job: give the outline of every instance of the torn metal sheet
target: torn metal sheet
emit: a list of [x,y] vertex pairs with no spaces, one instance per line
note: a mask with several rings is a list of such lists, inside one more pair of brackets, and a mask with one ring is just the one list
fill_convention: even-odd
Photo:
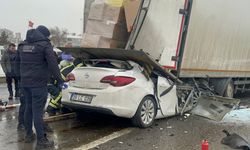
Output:
[[211,120],[220,121],[222,120],[225,115],[238,105],[239,105],[240,101],[239,99],[234,99],[217,96],[207,96],[201,95],[197,100],[197,106],[192,110],[192,114],[193,114],[211,119]]
[[152,71],[156,72],[160,75],[164,77],[169,78],[180,83],[182,83],[176,76],[169,72],[163,69],[162,66],[152,59],[149,55],[142,51],[134,50],[115,49],[99,48],[92,48],[76,47],[72,47],[68,48],[64,47],[59,47],[59,49],[65,52],[71,53],[75,58],[92,59],[108,59],[123,60],[125,61],[130,60],[135,62],[139,64],[144,67],[144,70],[145,74],[150,75]]
[[228,131],[224,130],[223,131],[226,135],[227,136],[223,138],[221,142],[223,144],[227,145],[232,148],[235,149],[237,149],[250,150],[250,144],[242,137],[235,133],[230,134]]

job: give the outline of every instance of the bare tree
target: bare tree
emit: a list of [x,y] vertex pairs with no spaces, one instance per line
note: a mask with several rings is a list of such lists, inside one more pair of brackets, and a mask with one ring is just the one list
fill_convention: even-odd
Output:
[[64,46],[64,45],[66,42],[67,35],[68,33],[67,29],[60,29],[60,28],[56,26],[56,27],[50,29],[51,35],[51,40],[54,45],[54,46],[58,47],[59,46]]
[[11,42],[7,39],[9,38],[8,34],[4,31],[3,31],[0,36],[0,45],[6,45],[10,43]]

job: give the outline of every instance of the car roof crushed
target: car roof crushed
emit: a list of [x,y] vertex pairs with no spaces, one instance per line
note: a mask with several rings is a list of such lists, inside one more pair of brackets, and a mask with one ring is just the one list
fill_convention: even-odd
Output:
[[144,67],[144,71],[143,72],[144,74],[148,79],[153,70],[157,72],[157,73],[163,77],[169,78],[175,81],[180,82],[181,82],[176,76],[169,72],[165,70],[155,61],[147,54],[145,52],[136,50],[113,49],[103,48],[92,48],[74,47],[59,47],[59,49],[65,52],[71,53],[75,58],[94,59],[113,59],[126,61],[129,60],[133,61]]

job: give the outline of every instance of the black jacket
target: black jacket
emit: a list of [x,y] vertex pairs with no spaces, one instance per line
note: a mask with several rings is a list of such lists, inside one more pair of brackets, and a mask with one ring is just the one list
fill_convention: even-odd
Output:
[[17,52],[16,65],[17,74],[20,75],[21,79],[21,87],[38,87],[47,86],[48,80],[50,75],[53,75],[56,80],[57,80],[59,84],[63,83],[58,66],[56,58],[53,51],[53,48],[49,40],[43,34],[38,31],[34,29],[32,29],[27,32],[26,39],[23,43],[19,44]]

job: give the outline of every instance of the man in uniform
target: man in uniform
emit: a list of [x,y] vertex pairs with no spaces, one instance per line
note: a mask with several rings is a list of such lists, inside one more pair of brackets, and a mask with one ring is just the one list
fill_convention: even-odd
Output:
[[[60,109],[62,108],[61,105],[62,92],[60,88],[58,88],[57,82],[58,81],[53,78],[51,78],[51,80],[48,86],[48,90],[50,94],[51,98],[50,99],[48,107],[47,105],[47,110],[46,110],[49,115],[50,116],[54,116],[58,112],[61,110],[63,113],[63,110],[67,111],[67,109]],[[62,79],[66,82],[68,81],[67,76],[68,75],[70,74],[72,70],[78,67],[80,67],[84,66],[81,59],[79,58],[78,58],[73,61],[73,64],[70,64],[66,66],[60,70]]]
[[24,117],[26,132],[25,142],[32,142],[34,139],[34,135],[32,129],[33,120],[36,131],[37,137],[37,147],[40,148],[52,147],[54,144],[54,142],[47,139],[44,129],[43,115],[48,93],[47,88],[48,77],[52,74],[57,81],[60,87],[63,83],[57,63],[57,61],[53,51],[53,48],[48,38],[50,34],[49,30],[44,26],[39,26],[35,29],[32,29],[27,31],[26,39],[23,43],[19,44],[17,58],[16,63],[21,65],[18,65],[17,69],[20,73],[21,80],[20,84],[25,100],[25,115]]

